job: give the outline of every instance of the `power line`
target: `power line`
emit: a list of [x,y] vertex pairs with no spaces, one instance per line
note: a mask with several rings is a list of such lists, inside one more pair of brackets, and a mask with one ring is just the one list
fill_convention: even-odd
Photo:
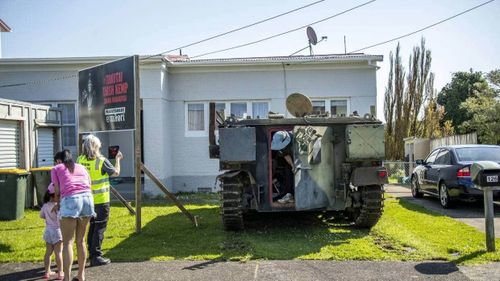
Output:
[[417,30],[385,41],[375,44],[362,48],[350,52],[347,54],[351,54],[354,53],[374,47],[378,46],[398,40],[420,32],[433,27],[440,24],[450,20],[454,18],[464,14],[495,1],[496,0],[491,0],[489,1],[488,1],[468,9],[464,11],[447,18],[427,26]]
[[245,29],[277,18],[303,9],[317,4],[321,2],[324,2],[326,0],[320,0],[300,7],[280,14],[261,20],[232,30],[212,36],[195,42],[191,43],[172,49],[159,53],[158,54],[149,56],[142,59],[143,61],[148,59],[154,57],[160,56],[166,53],[174,51],[180,49],[185,48],[205,42],[213,39],[217,38]]
[[[182,46],[153,55],[140,59],[141,63],[142,62],[151,58],[159,56],[169,52],[199,44],[207,41],[227,35],[250,27],[272,20],[306,8],[320,3],[326,0],[319,0],[306,5],[305,5],[283,13],[249,24],[235,29],[206,38],[198,41],[187,44]],[[75,75],[66,76],[52,79],[41,80],[10,84],[0,85],[0,88],[4,88],[11,87],[32,85],[45,83],[46,82],[60,80],[69,79],[77,76]]]
[[227,48],[219,50],[209,52],[194,56],[190,57],[191,58],[195,58],[226,51],[243,47],[251,45],[265,41],[274,38],[293,32],[294,32],[312,25],[320,23],[341,15],[369,4],[376,1],[377,0],[373,0],[369,1],[341,12],[311,23],[294,29],[267,37],[259,40],[246,43]]
[[0,85],[0,88],[4,88],[20,86],[36,85],[45,84],[45,83],[54,81],[63,80],[74,78],[78,77],[77,76],[77,74],[72,74],[68,75],[59,77],[51,78],[43,80],[36,80],[32,81],[24,82],[9,84]]

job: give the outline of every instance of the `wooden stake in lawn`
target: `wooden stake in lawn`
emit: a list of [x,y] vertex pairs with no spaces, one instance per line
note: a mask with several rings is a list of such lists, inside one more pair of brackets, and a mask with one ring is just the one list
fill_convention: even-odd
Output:
[[162,191],[166,194],[168,198],[172,200],[183,213],[193,222],[196,227],[198,227],[198,221],[197,216],[194,216],[190,213],[185,208],[179,200],[170,192],[168,190],[158,178],[152,174],[150,170],[143,164],[142,165],[142,169],[145,173],[159,188]]

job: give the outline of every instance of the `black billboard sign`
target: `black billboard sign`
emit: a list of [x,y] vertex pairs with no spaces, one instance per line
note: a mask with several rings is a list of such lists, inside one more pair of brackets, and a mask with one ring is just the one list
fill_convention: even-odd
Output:
[[107,131],[130,130],[135,128],[135,85],[136,81],[135,66],[136,60],[133,56],[79,71],[79,97],[78,101],[79,107],[79,133]]

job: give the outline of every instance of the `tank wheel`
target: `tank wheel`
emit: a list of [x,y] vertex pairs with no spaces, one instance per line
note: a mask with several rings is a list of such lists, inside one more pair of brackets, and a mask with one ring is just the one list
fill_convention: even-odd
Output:
[[361,207],[353,209],[351,216],[356,226],[364,228],[370,228],[374,226],[378,221],[382,214],[383,206],[383,190],[381,186],[377,185],[371,185],[369,186],[363,186],[357,187],[361,194]]
[[242,192],[243,188],[243,184],[239,181],[239,177],[223,178],[221,180],[222,205],[221,205],[223,225],[225,230],[232,231],[239,231],[243,230],[244,226],[243,221],[243,212],[242,208],[243,200]]

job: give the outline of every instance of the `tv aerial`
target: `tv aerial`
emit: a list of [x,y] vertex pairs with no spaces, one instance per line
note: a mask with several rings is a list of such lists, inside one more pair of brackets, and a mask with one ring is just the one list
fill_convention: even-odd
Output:
[[306,49],[307,48],[309,48],[310,53],[311,57],[313,55],[313,51],[312,46],[317,44],[327,39],[327,36],[323,36],[322,35],[321,40],[318,41],[318,39],[316,33],[312,27],[310,26],[308,26],[306,30],[306,32],[308,39],[308,46],[305,47],[295,52],[290,55],[291,56],[300,52]]

